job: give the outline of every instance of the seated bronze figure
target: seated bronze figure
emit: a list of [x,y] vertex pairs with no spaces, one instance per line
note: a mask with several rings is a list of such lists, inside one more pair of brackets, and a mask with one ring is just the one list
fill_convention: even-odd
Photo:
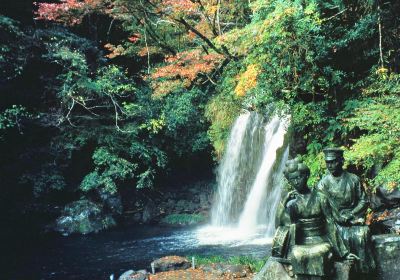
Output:
[[328,198],[329,202],[332,207],[335,221],[338,231],[346,246],[360,258],[360,261],[356,262],[355,267],[355,272],[367,274],[375,270],[375,264],[371,250],[371,237],[369,229],[365,224],[365,217],[368,204],[366,195],[361,185],[359,177],[349,172],[343,170],[344,159],[343,154],[343,150],[339,148],[324,148],[325,160],[328,172],[321,180],[318,185],[318,189],[324,196]]
[[[351,253],[345,245],[335,226],[333,219],[332,209],[323,193],[308,188],[307,183],[310,172],[307,166],[298,159],[294,159],[287,162],[284,174],[289,183],[295,189],[286,194],[281,203],[277,216],[278,228],[274,240],[272,255],[278,257],[282,260],[287,259],[292,266],[297,279],[328,279],[332,272],[332,267],[334,259],[346,259],[353,260],[358,257]],[[289,216],[290,224],[288,224],[288,218]]]

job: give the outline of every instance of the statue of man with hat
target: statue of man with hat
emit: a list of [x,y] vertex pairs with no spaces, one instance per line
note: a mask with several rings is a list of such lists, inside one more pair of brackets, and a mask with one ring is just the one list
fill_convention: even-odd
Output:
[[371,238],[369,229],[365,222],[365,217],[368,204],[365,192],[362,187],[358,176],[343,169],[344,159],[343,154],[343,150],[339,148],[327,148],[323,150],[325,157],[326,166],[328,171],[326,175],[321,179],[318,185],[318,190],[325,194],[332,208],[334,208],[334,217],[339,233],[348,249],[361,259],[355,264],[355,272],[360,273],[370,273],[375,269],[375,265],[371,251]]

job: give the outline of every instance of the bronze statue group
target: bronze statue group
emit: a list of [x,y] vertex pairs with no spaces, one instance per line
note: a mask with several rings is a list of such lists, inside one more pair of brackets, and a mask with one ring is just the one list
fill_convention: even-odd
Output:
[[343,170],[344,157],[342,148],[328,148],[324,150],[327,173],[314,188],[308,188],[307,183],[310,173],[309,168],[298,158],[287,161],[284,175],[292,190],[284,192],[278,208],[276,219],[276,231],[272,247],[272,257],[283,264],[286,269],[298,279],[316,280],[320,279],[325,280],[335,278],[334,263],[346,263],[351,271],[353,279],[363,279],[372,275],[375,269],[375,265],[371,250],[371,238],[369,229],[365,222],[366,211],[368,207],[366,195],[362,187],[358,176]]

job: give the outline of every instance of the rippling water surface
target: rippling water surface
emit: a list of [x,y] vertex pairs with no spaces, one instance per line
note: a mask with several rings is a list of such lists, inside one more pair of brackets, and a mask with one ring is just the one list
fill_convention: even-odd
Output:
[[110,231],[86,236],[54,237],[43,240],[36,244],[36,248],[27,259],[20,271],[15,272],[13,279],[108,279],[111,274],[118,276],[123,272],[130,269],[137,270],[145,268],[149,269],[149,265],[152,260],[167,255],[195,255],[210,256],[214,255],[233,256],[244,255],[262,258],[269,253],[269,239],[265,237],[265,230],[261,226],[257,231],[247,232],[239,232],[235,229],[209,227],[193,228],[173,228],[154,226],[139,226]]

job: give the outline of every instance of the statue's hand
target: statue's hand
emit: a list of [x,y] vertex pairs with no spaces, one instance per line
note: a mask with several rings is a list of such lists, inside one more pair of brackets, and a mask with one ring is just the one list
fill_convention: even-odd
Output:
[[344,224],[348,224],[348,225],[352,224],[352,221],[354,218],[353,214],[349,211],[342,211],[341,214],[341,220],[340,222]]
[[299,193],[295,190],[294,190],[292,191],[291,191],[287,194],[285,199],[284,202],[284,207],[286,207],[289,201],[296,199],[296,198],[298,194]]
[[365,224],[365,219],[361,218],[357,218],[359,219],[353,220],[350,222],[352,226],[353,225],[361,225]]
[[356,255],[352,253],[348,253],[345,257],[345,259],[351,261],[351,262],[358,261],[361,259]]

